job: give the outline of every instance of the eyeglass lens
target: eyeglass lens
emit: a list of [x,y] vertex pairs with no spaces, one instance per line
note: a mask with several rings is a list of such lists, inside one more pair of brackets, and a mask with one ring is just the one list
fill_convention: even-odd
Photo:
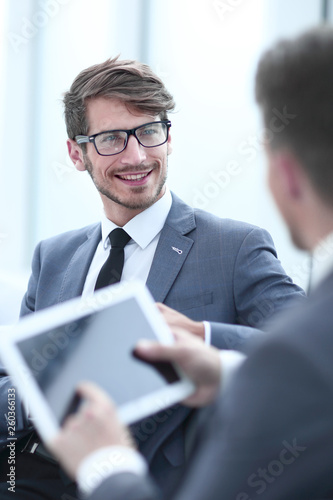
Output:
[[[165,123],[151,123],[137,128],[134,134],[141,145],[147,147],[153,147],[158,146],[166,142],[167,138],[167,126]],[[122,151],[125,147],[127,140],[127,133],[123,131],[113,131],[99,134],[95,137],[95,144],[98,151],[101,155],[115,154]]]

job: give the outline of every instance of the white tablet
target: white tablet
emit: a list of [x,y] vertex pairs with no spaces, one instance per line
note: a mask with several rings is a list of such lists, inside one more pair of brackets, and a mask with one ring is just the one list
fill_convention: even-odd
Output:
[[51,440],[58,431],[63,420],[76,406],[75,389],[77,384],[83,380],[93,381],[106,390],[117,405],[120,417],[124,423],[132,423],[180,401],[193,392],[193,384],[175,367],[167,363],[150,364],[138,359],[132,352],[139,339],[153,339],[165,343],[173,343],[173,337],[167,325],[158,311],[147,289],[141,283],[115,285],[98,291],[89,299],[77,298],[25,317],[19,323],[0,335],[0,349],[2,361],[17,388],[33,419],[35,426],[43,440]]

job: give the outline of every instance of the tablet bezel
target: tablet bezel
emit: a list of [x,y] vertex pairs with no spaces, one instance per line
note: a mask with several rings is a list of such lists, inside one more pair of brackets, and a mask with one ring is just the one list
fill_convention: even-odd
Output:
[[[79,297],[37,312],[23,318],[20,322],[5,329],[0,335],[0,350],[2,360],[9,375],[13,378],[13,382],[20,394],[22,400],[30,415],[37,430],[44,441],[50,440],[59,432],[60,426],[33,374],[17,346],[18,342],[47,332],[51,329],[63,326],[88,314],[100,311],[110,306],[112,307],[130,298],[134,298],[159,341],[165,344],[172,344],[174,340],[171,331],[156,307],[152,297],[147,289],[143,284],[136,282],[124,283],[98,290],[94,295],[87,298]],[[118,407],[118,413],[121,420],[126,424],[130,424],[164,409],[184,399],[194,391],[194,385],[181,371],[178,367],[173,366],[180,380],[169,384],[160,389]]]

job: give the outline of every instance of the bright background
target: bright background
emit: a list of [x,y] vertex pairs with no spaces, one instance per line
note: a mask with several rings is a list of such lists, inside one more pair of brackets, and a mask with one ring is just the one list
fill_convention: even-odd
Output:
[[28,278],[33,249],[39,240],[70,229],[86,225],[99,219],[101,211],[101,201],[87,174],[75,170],[67,156],[65,131],[61,98],[79,72],[84,68],[119,54],[124,58],[138,59],[149,64],[160,75],[175,98],[178,108],[172,117],[173,152],[169,160],[169,187],[187,202],[221,216],[247,221],[265,228],[272,234],[283,266],[296,282],[306,287],[308,279],[308,256],[294,249],[266,188],[261,121],[254,101],[253,83],[256,65],[262,51],[282,36],[291,36],[332,16],[331,0],[96,0],[0,0],[0,135],[1,151],[0,174],[0,325],[13,320]]

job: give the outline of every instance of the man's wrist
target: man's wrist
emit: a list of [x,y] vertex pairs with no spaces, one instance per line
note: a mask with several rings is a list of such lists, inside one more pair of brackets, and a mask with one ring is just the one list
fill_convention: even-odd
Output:
[[205,340],[205,327],[204,322],[201,322],[192,320],[192,323],[190,328],[190,332],[195,335],[199,337],[204,340]]

